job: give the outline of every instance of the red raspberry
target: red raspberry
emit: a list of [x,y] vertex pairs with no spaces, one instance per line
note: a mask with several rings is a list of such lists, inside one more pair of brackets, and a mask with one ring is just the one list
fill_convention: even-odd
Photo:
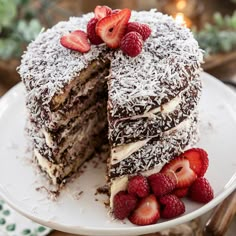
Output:
[[149,192],[149,187],[148,183],[147,178],[141,175],[138,175],[133,177],[129,180],[128,187],[128,193],[131,195],[137,196],[142,198],[148,196]]
[[96,33],[95,28],[96,30],[96,25],[98,21],[98,19],[97,18],[93,18],[88,22],[87,27],[87,34],[89,39],[91,43],[95,45],[99,45],[99,44],[103,43],[103,41]]
[[132,211],[136,208],[137,203],[137,199],[135,196],[127,194],[125,191],[119,191],[115,196],[113,200],[114,205],[113,210],[114,216],[118,219],[122,220],[129,216]]
[[187,196],[189,188],[185,187],[187,188],[178,188],[174,190],[171,194],[173,194],[177,196],[178,198],[182,198],[186,196]]
[[122,38],[121,42],[120,47],[123,52],[131,57],[134,57],[141,53],[143,45],[143,42],[142,37],[139,33],[135,32],[129,32]]
[[166,195],[160,198],[159,201],[161,204],[161,217],[164,218],[168,219],[176,217],[184,213],[185,211],[185,206],[183,202],[177,197],[174,195],[173,195],[169,194],[171,195]]
[[143,24],[136,22],[129,22],[127,26],[126,33],[133,32],[138,32],[142,37],[144,41],[150,36],[151,32],[151,30],[149,26],[145,24]]
[[197,178],[194,183],[190,186],[189,192],[189,196],[192,200],[203,203],[206,203],[210,201],[214,198],[214,194],[213,190],[208,181],[208,180],[203,177],[199,177],[201,178]]
[[172,176],[160,173],[155,173],[157,174],[152,174],[152,175],[148,177],[148,181],[152,190],[156,197],[159,197],[169,193],[173,191],[175,188],[177,184],[176,179],[171,177]]

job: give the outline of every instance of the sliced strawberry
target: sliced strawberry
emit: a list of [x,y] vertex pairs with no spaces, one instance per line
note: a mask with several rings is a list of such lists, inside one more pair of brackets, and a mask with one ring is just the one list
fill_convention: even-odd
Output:
[[178,157],[172,160],[168,163],[161,169],[161,173],[169,174],[167,173],[170,172],[174,172],[177,178],[178,182],[176,187],[178,188],[182,188],[190,186],[196,179],[197,177],[195,173],[190,167],[189,161],[183,157]]
[[172,194],[178,197],[178,198],[182,198],[186,196],[187,196],[189,189],[190,188],[185,187],[187,188],[178,188],[174,190],[171,194]]
[[89,44],[87,35],[84,31],[78,30],[77,30],[61,37],[60,41],[61,45],[69,49],[70,49],[84,53],[89,51],[90,49],[90,44]]
[[208,167],[209,163],[208,155],[206,151],[200,148],[193,148],[184,152],[181,156],[187,158],[190,164],[190,168],[196,173],[198,177],[203,177]]
[[98,7],[97,5],[94,11],[95,15],[95,19],[96,18],[99,20],[111,14],[112,14],[112,9],[110,7],[106,6],[102,6],[98,5]]
[[96,26],[96,32],[99,37],[106,43],[108,47],[113,48],[118,48],[120,44],[122,37],[124,36],[127,24],[131,15],[131,11],[128,9],[124,9],[119,12],[115,14],[105,17],[98,22]]
[[113,11],[112,9],[112,14],[115,14],[121,11],[121,9],[114,9]]
[[129,217],[129,219],[133,224],[140,225],[148,225],[156,223],[160,217],[160,209],[159,204],[156,199],[156,197],[152,194],[142,199],[139,203],[137,207],[134,211]]

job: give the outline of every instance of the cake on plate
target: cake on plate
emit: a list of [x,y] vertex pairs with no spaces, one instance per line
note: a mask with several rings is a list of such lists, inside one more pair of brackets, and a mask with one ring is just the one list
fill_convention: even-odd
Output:
[[[198,106],[202,87],[199,74],[201,70],[202,52],[189,29],[178,24],[170,17],[154,10],[137,12],[125,10],[106,13],[103,17],[94,15],[99,26],[95,29],[100,37],[101,42],[91,45],[83,50],[72,50],[74,46],[70,39],[62,37],[78,31],[88,31],[87,25],[94,17],[92,12],[79,17],[71,17],[68,21],[60,22],[51,28],[41,33],[28,47],[22,58],[19,72],[26,89],[26,103],[28,114],[29,132],[33,143],[35,159],[42,170],[46,173],[53,184],[60,184],[77,171],[84,162],[90,158],[108,140],[110,148],[110,154],[107,163],[107,180],[110,188],[111,206],[116,193],[127,188],[128,179],[132,176],[139,174],[148,176],[159,171],[163,165],[196,143],[198,139]],[[104,38],[103,32],[99,34],[99,29],[115,16],[111,31],[120,30],[118,26],[122,24],[129,24],[125,17],[130,21],[145,24],[149,29],[149,37],[139,41],[142,47],[137,56],[130,55],[113,44],[108,44]],[[120,34],[124,37],[127,32],[123,28]],[[135,37],[139,40],[140,36],[136,33]],[[64,47],[69,42],[72,46]]]

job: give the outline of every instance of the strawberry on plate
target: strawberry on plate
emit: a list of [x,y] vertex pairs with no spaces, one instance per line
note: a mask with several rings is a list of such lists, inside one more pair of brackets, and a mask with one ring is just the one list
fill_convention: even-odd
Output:
[[99,37],[106,43],[108,47],[113,48],[118,48],[120,45],[121,40],[125,33],[126,27],[128,22],[131,15],[131,10],[126,8],[117,13],[107,16],[98,21],[98,22],[96,26],[96,32]]
[[112,14],[112,9],[110,7],[106,6],[102,6],[98,5],[98,7],[97,5],[94,11],[95,15],[95,19],[96,18],[99,20],[107,16]]
[[178,198],[182,198],[187,196],[189,189],[190,188],[187,187],[183,188],[178,188],[174,189],[174,191],[170,194],[172,194],[178,197]]
[[84,31],[78,30],[77,30],[61,37],[60,41],[61,45],[69,49],[70,49],[81,52],[82,53],[88,52],[90,49],[90,44],[89,44],[87,35]]
[[167,174],[170,172],[174,172],[177,178],[177,188],[181,188],[188,187],[195,181],[197,177],[195,173],[190,167],[189,161],[186,158],[182,157],[178,157],[172,160],[163,167],[160,172],[163,173]]
[[206,151],[200,148],[193,148],[191,149],[190,149],[181,154],[181,156],[186,158],[189,162],[190,164],[190,168],[196,173],[198,177],[203,177],[208,167],[209,163],[208,155]]
[[129,219],[133,224],[140,225],[148,225],[156,223],[160,217],[160,208],[156,198],[153,194],[141,199],[137,207],[129,217]]

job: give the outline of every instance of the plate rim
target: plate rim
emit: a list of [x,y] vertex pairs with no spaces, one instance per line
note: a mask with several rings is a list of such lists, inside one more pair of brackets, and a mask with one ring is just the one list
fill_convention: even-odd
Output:
[[[28,209],[25,210],[16,203],[18,202],[13,200],[10,195],[9,198],[7,192],[0,183],[0,195],[7,204],[8,204],[15,210],[26,217],[38,223],[57,230],[70,233],[78,233],[86,235],[130,235],[143,234],[155,232],[189,221],[207,212],[213,208],[226,198],[231,193],[236,189],[236,171],[228,182],[224,187],[224,191],[217,196],[213,200],[194,211],[182,216],[163,222],[151,225],[122,228],[117,227],[109,228],[87,227],[71,225],[71,226],[48,221],[45,221],[29,212]],[[201,72],[201,76],[204,77],[205,76],[219,86],[223,86],[226,91],[236,98],[236,93],[235,93],[221,81],[213,76],[205,72]],[[1,97],[0,102],[0,106],[5,102],[9,101],[9,97],[23,87],[23,83],[19,82]]]

